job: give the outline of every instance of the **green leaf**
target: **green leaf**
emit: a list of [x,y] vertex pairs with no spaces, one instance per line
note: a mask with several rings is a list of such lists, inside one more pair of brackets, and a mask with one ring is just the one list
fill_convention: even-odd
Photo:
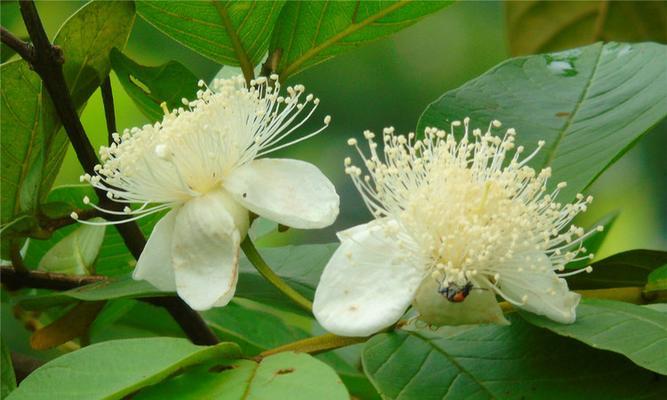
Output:
[[289,2],[284,6],[271,39],[270,54],[280,49],[282,53],[279,63],[278,72],[283,80],[292,75],[329,59],[343,52],[397,32],[415,23],[424,17],[452,3],[452,1],[413,2],[409,1],[366,1],[362,2],[318,1],[300,2]]
[[481,325],[466,328],[408,332],[402,331],[377,335],[367,342],[363,354],[364,370],[380,392],[386,399],[419,400],[450,398],[455,399],[634,399],[658,398],[667,391],[667,380],[656,377],[654,373],[637,367],[622,356],[609,352],[595,350],[579,342],[533,327],[515,315],[508,315],[511,326]]
[[654,270],[667,263],[667,252],[663,251],[637,249],[616,254],[591,264],[593,270],[590,274],[583,273],[572,276],[567,279],[571,289],[600,289],[620,287],[629,287],[644,286],[647,282],[650,273]]
[[195,346],[185,339],[169,338],[151,338],[147,339],[130,339],[105,342],[89,346],[74,352],[66,354],[46,364],[28,376],[7,400],[65,398],[70,400],[119,399],[132,393],[143,387],[159,382],[180,369],[208,360],[223,358],[237,358],[240,354],[237,346],[232,343],[222,343],[211,347]]
[[491,120],[500,120],[506,128],[514,127],[517,132],[517,142],[531,152],[540,140],[546,140],[546,146],[528,163],[535,169],[552,168],[551,187],[562,181],[569,183],[559,196],[560,201],[568,200],[591,184],[603,171],[623,154],[645,133],[667,115],[667,91],[655,83],[667,80],[667,47],[653,43],[631,44],[610,43],[593,45],[559,53],[515,58],[502,63],[481,76],[446,94],[427,107],[418,124],[418,132],[429,126],[449,129],[451,121],[471,117],[471,127],[486,130]]
[[169,293],[160,291],[145,281],[136,281],[130,276],[116,278],[106,281],[87,285],[66,291],[56,292],[40,295],[28,295],[16,298],[16,303],[23,308],[30,310],[42,310],[48,308],[67,304],[78,301],[96,301],[161,296],[171,295]]
[[[176,41],[213,60],[225,65],[240,66],[239,59],[234,49],[234,45],[222,22],[220,14],[212,2],[173,1],[137,1],[137,13],[150,24]],[[221,3],[227,12],[232,26],[230,27],[238,37],[247,56],[252,65],[258,64],[266,52],[273,27],[283,6],[283,1],[262,2],[236,1]]]
[[[81,275],[91,274],[94,270],[93,265],[97,257],[104,238],[105,230],[105,226],[85,225],[81,225],[71,233],[61,240],[54,246],[41,258],[38,269],[45,271]],[[100,218],[95,220],[102,221]]]
[[649,275],[647,279],[647,283],[645,287],[645,290],[647,293],[661,291],[667,291],[667,264],[666,264],[652,271]]
[[193,100],[196,96],[198,79],[193,73],[180,63],[173,61],[157,66],[146,66],[138,64],[118,50],[113,48],[110,55],[111,65],[119,80],[125,90],[140,110],[152,121],[161,121],[164,115],[161,103],[165,102],[169,110],[183,106],[182,99]]
[[11,358],[10,352],[5,343],[3,338],[0,343],[0,352],[1,350],[0,359],[0,398],[6,398],[16,387],[16,379]]
[[[60,124],[48,95],[42,89],[39,78],[22,59],[2,64],[2,138],[0,143],[2,158],[1,162],[3,181],[1,223],[6,223],[19,211],[33,210],[37,205],[38,198],[46,196],[59,170],[67,148],[68,140],[64,131],[60,131]],[[133,2],[116,2],[94,1],[85,5],[64,23],[54,40],[54,44],[61,48],[64,55],[63,74],[70,90],[75,107],[81,111],[87,100],[109,73],[110,67],[108,53],[114,47],[124,47],[134,22],[135,15]]]
[[[632,42],[651,41],[667,43],[667,5],[663,2],[624,2],[610,1],[550,2],[532,0],[517,2],[504,2],[506,13],[510,47],[512,54],[517,55],[559,50],[580,46],[600,41],[619,41]],[[638,21],[638,24],[628,24],[628,21]],[[640,21],[641,29],[636,29]]]
[[262,400],[277,399],[304,400],[319,399],[323,400],[350,399],[343,384],[332,369],[308,354],[286,352],[267,357],[258,362],[250,360],[232,360],[196,367],[163,383],[151,387],[141,391],[133,399],[140,400],[172,398],[184,399],[204,399],[235,400],[249,399]]
[[238,344],[245,355],[256,355],[266,350],[308,337],[307,333],[293,326],[289,326],[278,317],[269,313],[244,307],[233,302],[224,307],[215,308],[204,313],[204,317],[207,322],[221,340],[232,341]]
[[585,343],[593,348],[613,351],[624,355],[641,367],[663,374],[667,376],[667,315],[645,307],[622,302],[598,299],[583,299],[577,308],[577,321],[573,324],[560,324],[534,314],[524,312],[520,312],[521,316],[532,324],[549,330],[562,336],[570,337]]

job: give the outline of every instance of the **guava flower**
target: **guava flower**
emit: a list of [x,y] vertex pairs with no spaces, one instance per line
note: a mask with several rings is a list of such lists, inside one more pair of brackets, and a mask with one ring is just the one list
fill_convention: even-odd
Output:
[[289,141],[284,140],[305,123],[320,102],[311,94],[305,95],[302,85],[287,88],[285,97],[281,96],[277,75],[270,78],[258,78],[247,87],[242,77],[214,81],[209,89],[201,82],[196,101],[183,100],[185,106],[166,114],[162,122],[125,131],[122,135],[114,134],[114,144],[100,149],[102,164],[95,167],[96,175],[83,175],[81,179],[106,192],[109,199],[128,204],[121,213],[93,206],[105,212],[126,217],[107,224],[118,224],[168,210],[155,226],[133,272],[134,279],[146,280],[162,291],[174,291],[194,309],[203,310],[227,304],[234,294],[238,276],[239,249],[249,227],[249,211],[287,226],[305,229],[325,227],[333,223],[338,214],[339,198],[332,183],[313,165],[302,161],[287,159],[258,158],[315,135],[327,127],[331,117],[324,118],[324,126],[315,132]]
[[[368,157],[361,151],[354,138],[347,142],[357,149],[368,171],[366,175],[347,158],[345,166],[375,220],[339,233],[341,244],[325,268],[315,295],[314,314],[323,327],[336,334],[348,336],[369,335],[395,323],[412,303],[424,321],[434,325],[505,321],[496,299],[496,294],[518,307],[562,323],[573,323],[580,295],[569,291],[562,272],[568,262],[591,257],[578,255],[585,252],[581,242],[590,234],[569,222],[593,200],[579,194],[573,204],[559,204],[555,198],[566,183],[559,183],[551,193],[547,191],[547,181],[551,173],[549,167],[537,172],[526,165],[545,143],[540,141],[536,150],[522,160],[523,146],[515,147],[515,129],[508,129],[501,138],[491,132],[501,126],[500,121],[493,121],[486,132],[476,129],[469,135],[469,119],[452,123],[450,133],[427,127],[424,139],[416,139],[414,134],[396,135],[391,127],[383,131],[383,149],[379,150],[372,131],[363,132],[371,151]],[[458,143],[453,132],[457,129],[464,131]]]

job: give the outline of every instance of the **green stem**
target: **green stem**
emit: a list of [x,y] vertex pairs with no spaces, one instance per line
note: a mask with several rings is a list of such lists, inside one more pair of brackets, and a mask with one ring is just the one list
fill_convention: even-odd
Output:
[[312,303],[292,288],[279,276],[274,272],[264,260],[259,253],[249,237],[245,237],[247,238],[241,243],[241,247],[248,259],[262,276],[270,282],[276,288],[298,305],[307,311],[312,313]]
[[355,344],[364,342],[370,338],[368,337],[345,337],[339,336],[329,333],[297,341],[272,349],[266,351],[260,354],[260,357],[265,357],[282,352],[291,351],[314,354]]

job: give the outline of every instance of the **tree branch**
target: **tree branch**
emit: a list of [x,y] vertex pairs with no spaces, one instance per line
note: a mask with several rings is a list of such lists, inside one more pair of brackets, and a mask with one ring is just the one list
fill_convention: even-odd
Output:
[[4,27],[1,27],[1,38],[2,42],[12,49],[24,59],[30,63],[34,56],[33,54],[34,50],[32,46],[28,43],[15,36]]
[[216,0],[212,0],[221,18],[223,27],[229,36],[236,54],[238,58],[241,70],[248,85],[254,78],[254,68],[248,57],[246,50],[244,48],[239,36],[234,27],[224,4]]
[[[94,174],[94,166],[99,163],[96,154],[89,140],[79,119],[62,71],[62,52],[50,43],[46,34],[34,3],[29,0],[20,0],[20,9],[27,29],[34,46],[34,57],[33,68],[40,76],[47,91],[53,102],[54,107],[63,125],[74,148],[80,163],[87,173]],[[200,344],[217,344],[218,340],[200,316],[179,298],[164,306],[170,307],[169,312],[173,315],[181,315],[185,317],[177,321],[185,332],[199,331],[203,333],[196,337],[190,337],[193,342],[201,336],[209,339],[206,343],[198,342]],[[124,223],[116,226],[130,252],[138,259],[146,243],[144,236],[136,223]],[[106,197],[104,191],[96,190],[98,196],[101,200]],[[112,203],[121,209],[121,204]]]
[[113,142],[113,133],[117,132],[114,104],[112,89],[111,84],[110,76],[107,77],[101,86],[101,93],[102,97],[108,134],[108,143],[110,146]]

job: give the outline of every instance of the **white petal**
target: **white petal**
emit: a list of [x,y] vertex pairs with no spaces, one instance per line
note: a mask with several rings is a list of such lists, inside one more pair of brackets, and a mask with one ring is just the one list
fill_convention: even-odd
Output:
[[216,191],[190,200],[183,206],[176,219],[172,248],[172,259],[178,296],[195,310],[205,310],[215,306],[225,305],[233,296],[237,281],[239,248],[241,237],[232,215],[239,214],[239,210],[232,210],[228,208],[240,207],[229,200],[228,195],[221,191]]
[[431,325],[437,326],[450,325],[461,325],[487,323],[493,323],[501,325],[510,324],[505,318],[493,291],[475,285],[468,295],[462,302],[456,303],[450,301],[438,291],[440,285],[433,277],[427,276],[420,286],[415,296],[414,305],[419,314],[419,319]]
[[133,272],[133,278],[136,280],[145,280],[157,288],[162,291],[175,291],[176,287],[171,255],[172,239],[176,217],[180,209],[173,209],[157,222],[150,236]]
[[[525,300],[524,304],[517,306],[525,310],[539,315],[543,315],[559,323],[573,323],[576,318],[576,308],[580,299],[580,295],[569,290],[566,281],[558,276],[552,269],[550,259],[543,253],[534,253],[527,255],[523,255],[518,257],[514,268],[503,268],[500,274],[499,287],[508,297],[515,301],[521,302]],[[518,267],[524,269],[519,272]]]
[[318,168],[311,164],[306,162],[288,159],[260,159],[253,161],[234,170],[224,183],[225,188],[233,194],[236,200],[250,210],[264,217],[284,225],[302,229],[322,228],[331,225],[335,220],[339,211],[339,198],[332,183],[322,173]]
[[313,308],[314,315],[322,326],[332,333],[344,336],[367,336],[393,324],[402,316],[411,302],[424,274],[421,269],[414,265],[414,260],[395,236],[387,234],[388,227],[396,228],[396,223],[392,221],[384,224],[373,223],[356,227],[351,235],[344,239],[325,268],[316,291]]

